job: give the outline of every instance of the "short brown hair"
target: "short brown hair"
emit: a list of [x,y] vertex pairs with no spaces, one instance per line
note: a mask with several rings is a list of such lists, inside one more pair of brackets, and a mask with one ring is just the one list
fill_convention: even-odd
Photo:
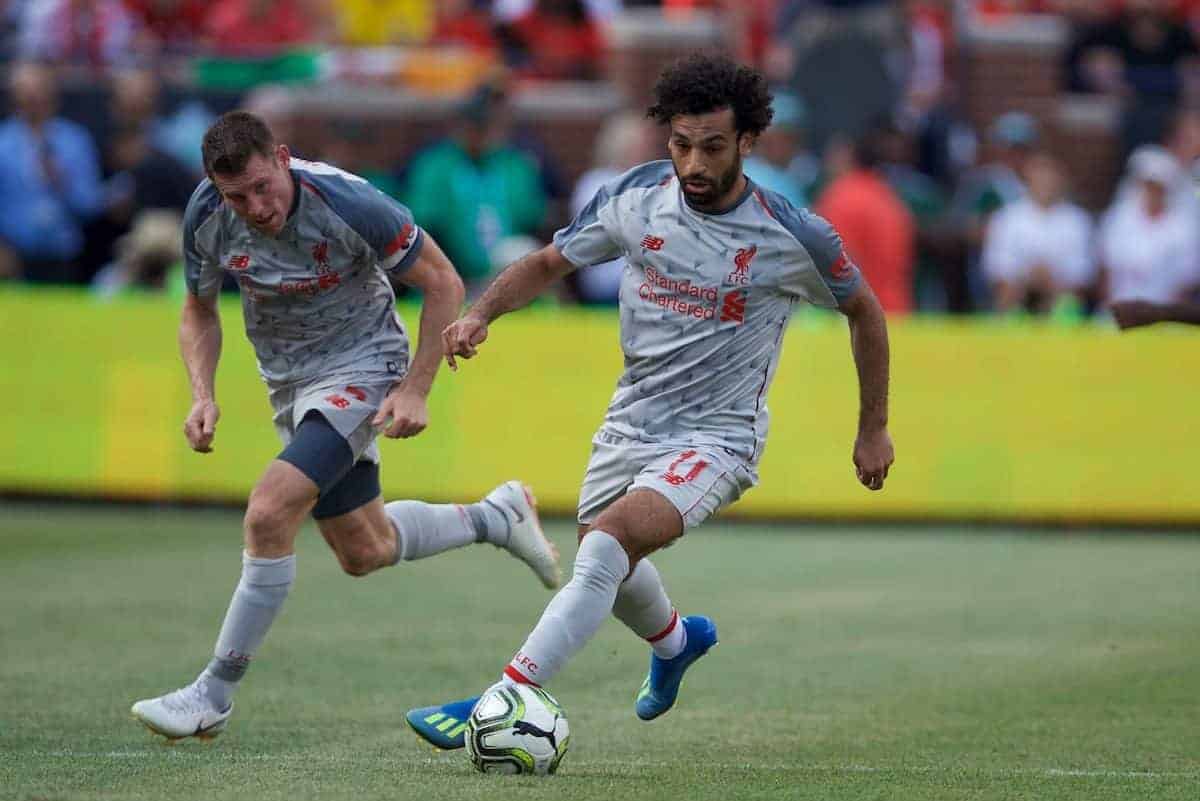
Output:
[[249,160],[256,153],[270,159],[275,148],[274,136],[264,120],[249,112],[237,110],[225,113],[205,133],[202,144],[203,163],[206,174],[237,175],[244,171]]

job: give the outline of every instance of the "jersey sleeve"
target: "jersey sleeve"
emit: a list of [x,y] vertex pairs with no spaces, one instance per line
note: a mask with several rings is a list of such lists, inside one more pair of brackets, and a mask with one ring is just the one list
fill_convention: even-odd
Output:
[[656,161],[637,166],[611,181],[606,183],[597,191],[569,225],[557,231],[552,242],[566,260],[578,268],[610,261],[623,253],[620,237],[613,221],[606,222],[607,216],[606,212],[620,195],[633,189],[653,187],[670,178],[673,173],[670,161]]
[[313,171],[304,170],[298,173],[301,187],[314,192],[352,229],[364,240],[382,269],[395,277],[412,266],[423,245],[424,233],[416,224],[409,209],[382,192],[362,178],[330,166],[313,162]]
[[[764,204],[773,217],[788,231],[798,244],[795,253],[783,260],[779,278],[779,290],[786,294],[802,298],[815,305],[830,305],[827,296],[831,295],[835,305],[839,306],[857,291],[863,281],[860,271],[845,251],[841,238],[831,224],[821,216],[806,210],[797,208],[776,193],[759,189]],[[817,290],[823,287],[829,295]]]
[[218,294],[223,280],[223,276],[216,247],[217,227],[216,213],[221,201],[219,193],[210,180],[205,179],[193,193],[185,210],[182,228],[182,244],[185,278],[188,290],[193,295],[211,299]]

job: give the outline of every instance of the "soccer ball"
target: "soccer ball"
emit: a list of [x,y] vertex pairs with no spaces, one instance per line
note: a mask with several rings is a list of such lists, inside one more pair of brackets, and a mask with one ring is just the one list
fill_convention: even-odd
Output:
[[466,750],[475,768],[486,773],[524,774],[547,775],[556,771],[568,747],[569,729],[564,711],[555,699],[543,689],[526,685],[512,685],[500,684],[488,690],[476,704],[468,720],[465,740]]

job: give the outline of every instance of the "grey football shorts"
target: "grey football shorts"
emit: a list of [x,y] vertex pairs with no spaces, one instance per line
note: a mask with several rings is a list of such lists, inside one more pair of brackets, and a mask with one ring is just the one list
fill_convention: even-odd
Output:
[[355,462],[363,460],[378,464],[381,457],[375,439],[379,431],[370,423],[387,392],[396,381],[396,377],[371,375],[355,380],[319,380],[308,383],[275,388],[270,391],[270,402],[274,411],[274,423],[276,431],[286,448],[302,421],[309,412],[318,412],[349,444]]
[[620,438],[602,431],[594,437],[592,452],[582,485],[578,509],[578,522],[582,525],[592,524],[603,510],[632,489],[644,488],[653,490],[664,496],[680,513],[685,529],[693,528],[736,500],[757,483],[757,474],[754,468],[725,448],[705,444],[669,443],[650,443]]

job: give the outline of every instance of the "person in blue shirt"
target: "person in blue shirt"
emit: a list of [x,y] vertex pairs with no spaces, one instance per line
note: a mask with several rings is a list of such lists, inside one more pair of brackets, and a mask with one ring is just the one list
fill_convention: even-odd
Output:
[[0,125],[0,153],[4,153],[5,169],[0,171],[0,241],[11,250],[20,264],[20,277],[34,283],[72,283],[80,280],[77,263],[84,247],[83,225],[101,211],[102,195],[98,152],[87,130],[77,124],[57,116],[57,88],[53,72],[44,65],[28,62],[15,65],[10,74],[10,99],[15,113]]
[[763,132],[758,139],[755,151],[744,160],[745,175],[761,187],[779,193],[796,207],[808,206],[812,200],[813,189],[817,182],[820,166],[816,158],[807,150],[804,140],[805,111],[803,103],[795,94],[780,91],[775,93],[772,105],[774,113],[772,126]]

